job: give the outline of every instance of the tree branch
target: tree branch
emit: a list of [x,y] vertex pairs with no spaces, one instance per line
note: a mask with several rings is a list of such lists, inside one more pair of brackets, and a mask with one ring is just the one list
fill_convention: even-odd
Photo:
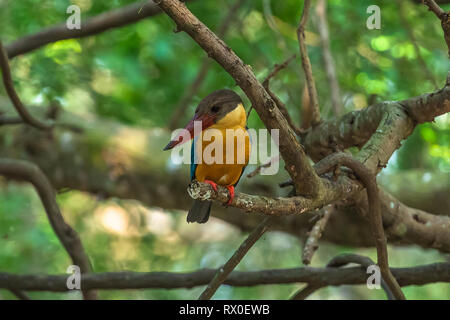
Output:
[[199,298],[199,300],[208,300],[212,297],[219,287],[226,279],[229,275],[236,267],[244,257],[250,249],[260,238],[268,229],[270,221],[270,217],[266,217],[250,234],[228,261],[218,270],[211,281],[206,288],[202,293]]
[[[46,130],[52,128],[52,124],[45,123],[33,117],[22,103],[14,88],[11,73],[7,56],[2,43],[0,40],[0,67],[2,71],[2,77],[5,88],[8,95],[13,105],[17,111],[24,122],[30,125],[39,129]],[[5,121],[10,123],[15,121],[8,120],[10,121]]]
[[[177,129],[180,119],[182,119],[192,99],[200,89],[208,73],[211,62],[210,58],[207,56],[203,58],[200,69],[195,78],[188,88],[184,91],[183,95],[175,108],[175,112],[173,114],[169,124],[169,129],[173,130]],[[220,25],[217,30],[217,34],[220,38],[224,37],[232,23],[237,14],[238,9],[243,5],[246,0],[236,0],[232,7],[229,10],[227,14]]]
[[96,34],[115,28],[121,27],[125,25],[137,22],[148,17],[154,16],[162,12],[152,0],[149,1],[134,3],[124,7],[106,12],[88,19],[81,23],[81,29],[68,29],[65,23],[46,28],[36,33],[24,37],[4,47],[10,60],[18,55],[27,53],[50,43],[66,39],[87,37]]
[[[35,188],[45,209],[49,221],[55,233],[73,261],[73,264],[79,266],[82,273],[87,273],[91,272],[91,266],[87,255],[80,239],[76,231],[69,226],[65,221],[56,202],[53,188],[47,178],[38,167],[31,163],[14,159],[0,159],[0,174],[10,179],[30,182]],[[97,294],[93,291],[83,290],[83,294],[86,299],[95,299]]]
[[423,2],[429,9],[431,11],[438,17],[441,22],[441,25],[444,32],[444,36],[448,49],[448,53],[450,57],[450,12],[446,12],[433,0],[423,0]]
[[316,222],[308,235],[307,239],[305,242],[302,254],[302,260],[303,264],[308,265],[311,263],[312,258],[314,254],[318,248],[318,242],[320,239],[328,221],[330,216],[336,209],[331,205],[328,206],[323,208],[322,211],[322,216],[320,216],[318,221]]
[[281,64],[276,64],[272,72],[266,77],[262,83],[263,86],[267,92],[276,104],[278,108],[281,112],[287,121],[292,130],[298,135],[302,132],[296,125],[293,121],[285,105],[271,90],[269,84],[271,78],[275,76],[278,72],[287,67],[287,65],[296,57],[295,53]]
[[330,85],[330,93],[331,101],[334,113],[337,116],[341,114],[343,110],[342,101],[340,90],[335,68],[335,63],[333,57],[331,53],[329,35],[329,31],[326,14],[326,6],[327,0],[318,0],[316,7],[316,13],[318,18],[318,22],[317,24],[322,46],[323,53],[323,57],[324,65],[329,85]]
[[392,292],[397,299],[403,299],[405,298],[398,284],[392,274],[389,268],[387,246],[386,239],[384,233],[378,189],[375,177],[364,165],[349,155],[344,153],[335,153],[322,160],[323,161],[327,160],[332,163],[338,163],[339,165],[343,165],[351,169],[357,176],[364,185],[367,191],[369,206],[370,220],[372,232],[374,237],[377,250],[377,261],[384,279]]
[[[276,284],[303,283],[324,286],[332,286],[366,284],[367,278],[366,272],[359,267],[341,268],[322,268],[302,267],[289,269],[277,269],[254,271],[233,271],[223,283],[231,286],[242,287]],[[114,272],[81,274],[81,285],[86,289],[148,289],[157,288],[166,289],[191,288],[208,284],[217,272],[217,269],[201,269],[194,272],[186,273],[160,272]],[[13,288],[26,291],[41,291],[64,292],[70,291],[67,287],[66,283],[68,275],[22,275],[0,272],[0,288]],[[392,268],[392,272],[401,286],[422,285],[439,282],[450,283],[450,263],[444,262],[406,268]]]
[[310,0],[305,0],[301,18],[299,25],[297,29],[297,36],[299,45],[299,49],[301,56],[301,60],[302,64],[305,74],[309,96],[312,115],[311,124],[313,128],[320,123],[320,113],[318,100],[318,96],[313,75],[312,70],[311,64],[308,55],[307,48],[305,38],[305,31],[306,25],[308,18],[310,6]]

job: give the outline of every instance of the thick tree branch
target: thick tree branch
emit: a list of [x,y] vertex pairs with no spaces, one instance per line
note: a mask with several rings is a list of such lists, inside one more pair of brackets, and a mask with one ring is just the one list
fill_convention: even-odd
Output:
[[[76,231],[69,226],[65,221],[56,202],[53,188],[47,178],[36,165],[24,161],[13,159],[0,159],[0,174],[10,179],[30,182],[35,188],[39,196],[47,214],[50,223],[57,236],[75,265],[79,266],[82,273],[88,273],[92,271],[90,263],[81,241]],[[95,299],[96,295],[95,291],[83,290],[84,297],[88,299]]]
[[317,126],[308,131],[301,141],[306,150],[307,154],[317,161],[334,152],[335,148],[343,150],[353,146],[362,147],[372,136],[377,130],[383,117],[388,125],[395,126],[394,136],[404,139],[411,133],[417,123],[422,123],[426,121],[431,121],[438,116],[450,112],[450,83],[444,86],[444,88],[427,94],[397,102],[384,102],[373,105],[361,110],[350,112],[340,117],[323,121]]
[[[332,286],[366,284],[367,278],[366,272],[359,267],[341,268],[321,268],[304,267],[300,268],[263,270],[257,271],[233,271],[223,283],[231,286],[242,287],[261,285],[299,283],[305,283],[323,286]],[[89,289],[144,289],[159,288],[166,289],[191,288],[208,284],[217,272],[217,269],[202,269],[188,273],[154,272],[143,273],[137,272],[121,272],[93,273],[81,275],[81,283],[84,288]],[[69,291],[66,284],[68,275],[22,275],[0,272],[0,288],[12,288],[25,291],[43,291],[64,292]],[[408,268],[392,268],[392,272],[401,286],[418,285],[440,282],[450,283],[450,263],[437,263]]]

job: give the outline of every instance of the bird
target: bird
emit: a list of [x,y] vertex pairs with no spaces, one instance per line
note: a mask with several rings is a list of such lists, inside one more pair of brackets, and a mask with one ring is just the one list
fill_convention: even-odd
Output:
[[[194,116],[184,128],[188,131],[192,140],[191,149],[190,179],[210,184],[215,192],[218,192],[217,185],[225,187],[229,190],[229,198],[227,205],[231,204],[235,195],[235,187],[238,183],[249,161],[251,148],[250,137],[247,126],[247,115],[240,96],[232,90],[226,89],[221,89],[213,92],[200,101],[195,111]],[[203,201],[196,199],[187,214],[187,222],[206,223],[210,215],[212,201],[208,200]],[[163,150],[169,150],[182,143],[186,142],[181,133],[173,138]],[[195,136],[194,121],[201,121],[201,133]],[[216,139],[222,139],[222,148],[214,149],[212,143],[216,143]],[[206,151],[210,151],[210,155],[216,160],[211,163]],[[211,139],[205,138],[212,135]]]

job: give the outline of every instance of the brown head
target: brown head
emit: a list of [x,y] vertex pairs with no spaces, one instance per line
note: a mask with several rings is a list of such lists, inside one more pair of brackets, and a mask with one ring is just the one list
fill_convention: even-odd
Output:
[[[201,101],[195,111],[195,115],[185,127],[189,132],[192,139],[194,135],[194,121],[201,121],[203,130],[219,122],[223,119],[240,105],[242,105],[242,101],[239,95],[234,92],[234,91],[226,89],[221,89],[210,94]],[[164,149],[165,150],[171,149],[182,142],[187,142],[182,140],[182,135],[180,134],[173,139]]]

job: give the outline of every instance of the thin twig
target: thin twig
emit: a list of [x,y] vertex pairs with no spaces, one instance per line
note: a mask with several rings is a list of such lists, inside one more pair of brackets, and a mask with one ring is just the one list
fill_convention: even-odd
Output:
[[440,19],[442,28],[444,32],[444,36],[448,49],[448,54],[450,57],[450,12],[446,12],[441,8],[439,6],[434,0],[423,0],[423,2],[429,9],[431,11]]
[[[2,158],[0,161],[0,174],[14,180],[26,181],[32,184],[35,188],[40,198],[52,228],[72,260],[73,264],[78,266],[82,273],[88,273],[92,271],[88,256],[87,255],[77,232],[73,229],[65,222],[55,198],[55,194],[52,186],[43,172],[35,165],[29,162],[15,159],[8,159]],[[85,299],[96,299],[97,296],[95,291],[83,290],[83,295]]]
[[17,111],[24,122],[38,129],[47,130],[52,128],[52,124],[45,123],[33,117],[22,103],[14,88],[13,81],[11,75],[8,58],[3,46],[2,42],[0,40],[0,67],[2,71],[2,76],[4,85],[7,93],[13,105]]
[[312,285],[308,284],[302,288],[295,293],[293,294],[291,298],[288,299],[292,300],[305,300],[305,299],[316,291],[324,287],[325,286],[317,285]]
[[328,205],[322,209],[323,214],[313,227],[310,232],[305,243],[302,254],[302,262],[306,265],[310,265],[311,261],[314,254],[318,248],[318,242],[320,239],[328,221],[330,216],[334,210],[334,205]]
[[323,54],[323,59],[326,73],[327,77],[330,87],[330,94],[334,115],[337,116],[341,114],[343,109],[342,104],[342,99],[340,93],[339,83],[337,77],[335,67],[335,63],[333,57],[331,53],[329,35],[329,30],[327,22],[326,11],[326,0],[318,0],[316,7],[316,12],[318,19],[318,24],[317,24],[322,46]]
[[445,14],[445,11],[433,0],[423,0],[423,2],[427,7],[428,5],[429,10],[433,12],[440,20],[442,20]]
[[[196,76],[194,80],[186,90],[175,108],[175,111],[170,121],[169,126],[170,130],[175,130],[178,126],[180,119],[182,119],[185,113],[188,108],[190,103],[194,97],[200,89],[205,80],[212,62],[208,56],[205,56],[202,61],[200,69]],[[217,34],[220,38],[224,37],[235,18],[236,18],[238,9],[243,5],[246,0],[236,0],[232,7],[229,10],[227,14],[220,25],[217,30]]]
[[397,0],[397,4],[399,8],[399,16],[402,23],[408,35],[416,53],[417,58],[420,65],[427,78],[431,81],[433,85],[435,90],[439,89],[439,85],[437,83],[436,79],[434,78],[421,54],[419,45],[413,31],[414,31],[408,21],[404,6],[405,3],[401,0]]
[[307,48],[305,38],[305,29],[308,18],[311,0],[305,0],[301,19],[299,25],[297,29],[297,35],[301,57],[302,64],[305,74],[308,90],[309,95],[311,103],[312,120],[311,124],[313,127],[320,123],[320,113],[319,109],[318,96],[313,75],[312,70],[311,64],[308,55]]
[[273,70],[265,79],[262,83],[263,86],[267,92],[274,101],[281,112],[294,132],[298,135],[302,132],[301,131],[294,122],[291,117],[285,105],[271,90],[269,85],[270,83],[270,79],[275,76],[278,72],[287,67],[287,65],[296,57],[295,53],[281,64],[276,64]]
[[230,273],[231,273],[244,257],[250,249],[260,238],[268,229],[270,221],[270,217],[266,217],[252,232],[233,255],[217,272],[207,287],[202,293],[199,298],[199,300],[208,300],[212,297],[219,287],[226,279]]
[[31,300],[31,298],[24,292],[23,291],[12,288],[8,290],[13,294],[20,300]]

